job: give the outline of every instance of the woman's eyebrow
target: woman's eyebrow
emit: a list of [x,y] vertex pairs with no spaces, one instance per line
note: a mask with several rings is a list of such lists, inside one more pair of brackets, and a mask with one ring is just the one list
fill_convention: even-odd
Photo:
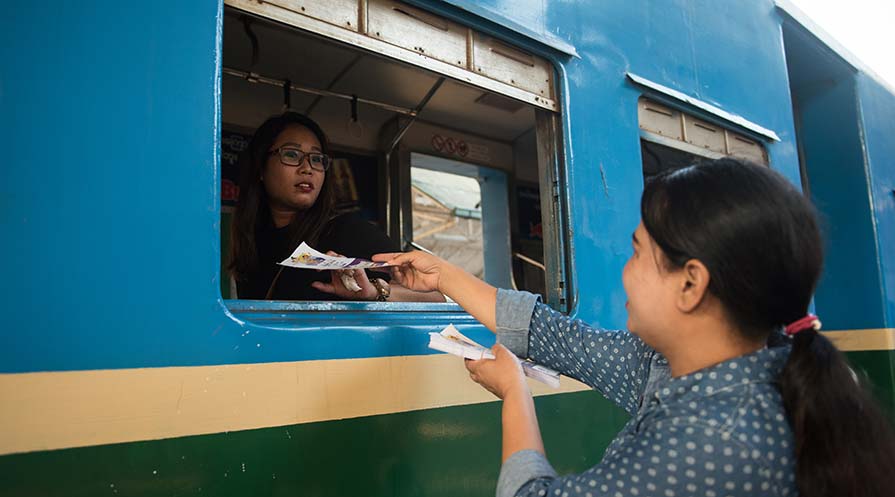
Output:
[[[304,150],[301,144],[293,142],[288,142],[281,145],[281,147],[285,147],[296,148],[300,150]],[[313,151],[322,152],[321,148],[317,146],[312,146],[309,151]]]

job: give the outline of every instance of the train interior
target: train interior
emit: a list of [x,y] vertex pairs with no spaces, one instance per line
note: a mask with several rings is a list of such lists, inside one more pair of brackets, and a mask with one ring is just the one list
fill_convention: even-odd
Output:
[[[427,249],[494,284],[546,294],[551,268],[545,261],[544,231],[556,232],[549,215],[542,221],[542,185],[550,181],[549,172],[559,145],[548,127],[557,121],[556,112],[427,68],[425,63],[415,64],[385,56],[370,48],[301,29],[258,13],[225,7],[222,72],[222,294],[225,299],[237,299],[232,279],[227,273],[229,224],[238,195],[239,155],[246,147],[253,132],[264,120],[287,109],[310,116],[329,134],[334,161],[327,178],[337,181],[337,211],[355,211],[368,221],[376,224],[405,249]],[[509,54],[509,76],[503,77],[516,84],[533,66],[523,52],[513,52],[512,46],[489,52]],[[431,29],[438,19],[421,18],[419,14],[393,3],[381,12],[395,17],[395,22],[412,22]],[[400,36],[389,42],[402,48],[424,51],[422,47],[401,47]],[[552,74],[546,78],[547,92],[552,92]],[[547,257],[557,250],[547,241]],[[513,63],[522,76],[512,77]],[[381,37],[388,42],[384,23]]]
[[769,165],[769,158],[760,138],[749,137],[740,130],[736,131],[718,122],[710,122],[705,115],[696,116],[680,108],[644,97],[639,99],[638,110],[640,133],[640,143],[644,180],[667,170],[679,169],[703,161],[729,156],[745,159],[758,164]]

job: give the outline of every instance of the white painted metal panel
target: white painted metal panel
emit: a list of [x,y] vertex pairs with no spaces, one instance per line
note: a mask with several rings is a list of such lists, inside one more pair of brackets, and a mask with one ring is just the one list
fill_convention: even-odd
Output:
[[513,171],[513,149],[511,144],[424,122],[417,121],[407,132],[402,139],[402,146],[412,151],[474,164],[491,167],[505,171]]
[[728,131],[728,141],[729,155],[736,157],[746,159],[761,164],[768,165],[768,159],[764,149],[758,142],[740,135]]
[[684,125],[686,142],[698,147],[721,153],[726,153],[725,136],[725,130],[717,125],[711,124],[701,120],[686,116]]
[[549,62],[539,57],[535,56],[490,37],[475,32],[474,41],[473,59],[475,72],[546,98],[553,98],[551,81],[553,73],[552,67]]
[[[404,32],[399,32],[387,41],[382,38],[382,29],[378,30],[381,36],[376,37],[375,22],[370,19],[377,8],[372,3],[383,4],[388,0],[376,0],[369,5],[363,24],[367,29],[354,30],[348,26],[335,25],[302,13],[299,5],[297,13],[292,9],[296,6],[291,4],[288,9],[270,2],[260,3],[256,0],[224,0],[226,5],[269,19],[305,30],[328,39],[332,39],[372,53],[387,57],[449,77],[461,82],[515,99],[528,104],[555,112],[559,110],[559,106],[551,91],[544,90],[544,94],[525,89],[514,83],[517,79],[505,71],[499,72],[504,77],[497,77],[493,74],[486,75],[481,72],[470,70],[467,58],[470,36],[464,35],[462,56],[456,50],[456,40],[451,36],[452,49],[442,52],[442,48],[433,48],[420,41],[414,45]],[[437,31],[436,25],[441,26],[436,20],[441,18],[417,9],[414,14],[425,14],[428,22],[422,22],[414,17],[391,9],[395,14],[429,26]],[[537,69],[552,76],[552,68],[546,60],[535,58]],[[446,20],[449,33],[461,32],[469,34],[469,29]],[[426,53],[413,49],[414,46],[423,48]],[[316,4],[325,5],[329,3],[317,0]],[[403,11],[408,11],[410,7],[399,7]],[[392,1],[391,5],[404,5]],[[286,4],[288,0],[276,0]],[[545,80],[553,78],[545,75]]]
[[350,30],[357,31],[359,26],[358,17],[358,0],[328,0],[324,2],[304,0],[263,0],[267,3],[277,6],[289,11],[316,19]]
[[681,113],[677,110],[657,103],[641,97],[638,102],[638,111],[640,129],[677,140],[683,140]]
[[427,12],[402,3],[389,0],[370,0],[368,6],[367,35],[423,55],[460,67],[467,67],[467,28]]
[[740,116],[727,112],[720,108],[708,103],[689,96],[681,92],[649,80],[632,73],[628,72],[627,76],[632,82],[653,92],[660,93],[675,100],[721,119],[721,120],[732,123],[758,135],[766,137],[774,141],[780,141],[780,139],[774,131],[763,127]]

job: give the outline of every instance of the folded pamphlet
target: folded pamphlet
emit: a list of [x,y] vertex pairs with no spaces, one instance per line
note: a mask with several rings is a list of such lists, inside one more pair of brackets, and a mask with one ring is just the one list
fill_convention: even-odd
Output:
[[391,266],[386,262],[375,262],[359,258],[329,256],[318,251],[312,248],[303,241],[288,258],[278,263],[281,265],[297,268],[324,270],[359,269],[377,268]]
[[[472,360],[491,359],[496,358],[491,350],[482,346],[463,335],[451,324],[439,333],[435,332],[430,332],[429,348]],[[546,367],[523,359],[521,363],[524,374],[553,388],[560,388],[560,376],[558,372]]]

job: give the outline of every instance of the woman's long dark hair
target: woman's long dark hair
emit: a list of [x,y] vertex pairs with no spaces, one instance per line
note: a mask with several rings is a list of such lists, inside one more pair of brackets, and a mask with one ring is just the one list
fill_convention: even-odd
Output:
[[[255,238],[257,228],[272,223],[268,197],[261,179],[272,147],[280,133],[290,126],[305,127],[317,136],[323,153],[329,155],[329,144],[326,136],[318,124],[306,116],[292,112],[286,112],[280,115],[269,118],[256,130],[247,149],[240,158],[241,172],[239,199],[232,219],[231,232],[231,255],[228,267],[236,279],[243,280],[257,267],[258,259]],[[333,195],[332,182],[325,179],[315,204],[299,216],[295,216],[289,226],[290,247],[302,241],[315,245],[333,214]]]
[[[751,340],[766,339],[770,332],[805,316],[821,271],[823,259],[822,241],[813,205],[782,176],[768,168],[731,159],[722,159],[655,176],[646,186],[641,203],[641,217],[645,229],[664,253],[664,264],[671,269],[681,268],[688,260],[697,259],[707,267],[710,275],[709,291],[721,301],[731,321]],[[842,355],[827,338],[810,328],[794,335],[791,353],[779,380],[784,406],[795,436],[796,480],[801,497],[880,497],[894,493],[890,480],[895,467],[895,439],[890,425],[865,389],[861,387]]]

